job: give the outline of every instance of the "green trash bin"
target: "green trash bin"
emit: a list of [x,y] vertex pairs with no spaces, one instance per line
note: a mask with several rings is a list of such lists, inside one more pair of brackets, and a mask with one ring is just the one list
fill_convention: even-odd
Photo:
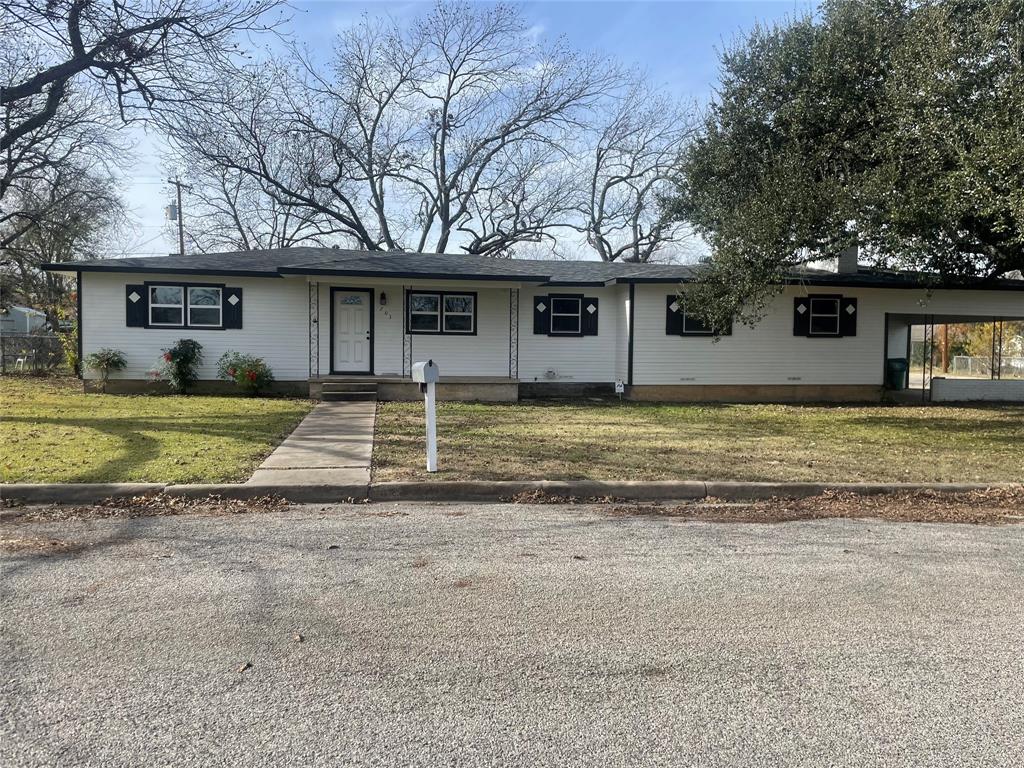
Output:
[[900,391],[906,389],[906,375],[909,367],[908,360],[904,358],[891,358],[886,361],[886,387],[890,390]]

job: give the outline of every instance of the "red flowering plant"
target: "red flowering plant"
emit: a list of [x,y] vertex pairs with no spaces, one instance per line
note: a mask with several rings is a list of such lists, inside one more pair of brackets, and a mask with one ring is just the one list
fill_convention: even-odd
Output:
[[168,382],[176,393],[186,394],[189,387],[199,379],[199,367],[202,363],[202,345],[191,339],[180,339],[171,348],[163,350],[160,363],[157,369],[159,378]]
[[218,373],[221,378],[234,382],[241,389],[251,395],[256,395],[265,390],[274,380],[272,371],[262,358],[228,350],[220,359],[218,363]]

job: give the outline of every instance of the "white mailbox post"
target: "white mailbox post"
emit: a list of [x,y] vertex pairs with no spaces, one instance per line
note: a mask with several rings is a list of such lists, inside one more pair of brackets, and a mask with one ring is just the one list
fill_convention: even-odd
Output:
[[425,396],[427,455],[427,472],[437,472],[436,425],[436,386],[439,376],[439,368],[431,359],[426,362],[417,362],[412,365],[412,380],[420,385],[420,389]]

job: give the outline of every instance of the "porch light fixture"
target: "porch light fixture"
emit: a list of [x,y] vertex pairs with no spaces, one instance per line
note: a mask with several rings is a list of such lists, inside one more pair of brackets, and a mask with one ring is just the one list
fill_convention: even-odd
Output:
[[380,294],[379,302],[382,307],[387,305],[387,300],[386,293],[382,291]]

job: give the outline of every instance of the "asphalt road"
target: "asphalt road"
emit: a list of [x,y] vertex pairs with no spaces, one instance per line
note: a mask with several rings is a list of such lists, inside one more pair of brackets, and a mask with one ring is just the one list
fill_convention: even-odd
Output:
[[3,553],[0,667],[0,766],[336,766],[541,766],[1020,766],[1024,738],[1024,528],[827,521],[773,525],[688,523],[681,520],[615,517],[581,506],[376,506],[293,508],[283,513],[229,517],[185,517],[0,526],[3,539],[38,535],[89,546],[63,555]]

